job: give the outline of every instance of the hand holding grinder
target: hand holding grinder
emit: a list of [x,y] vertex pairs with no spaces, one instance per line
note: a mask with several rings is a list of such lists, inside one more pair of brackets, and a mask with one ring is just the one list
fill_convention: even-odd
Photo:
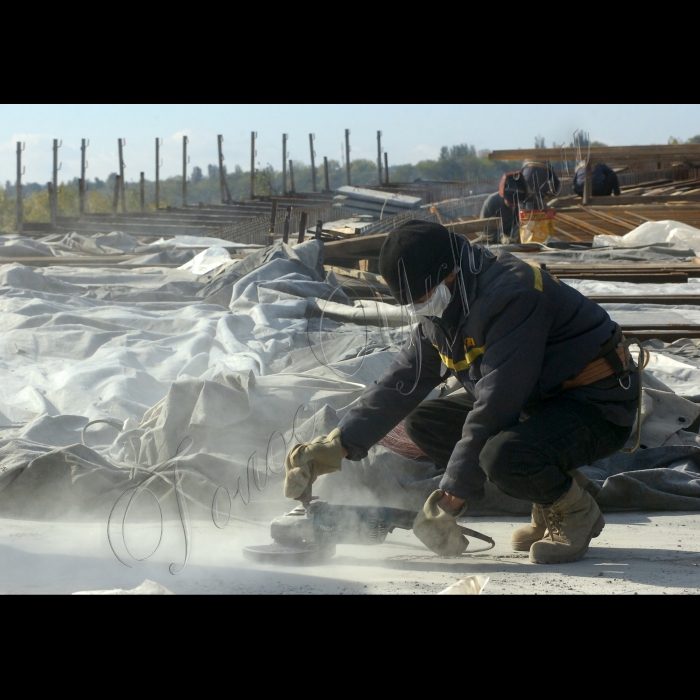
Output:
[[413,530],[418,539],[436,554],[446,557],[459,557],[469,546],[468,535],[495,546],[494,541],[488,537],[459,525],[456,520],[464,514],[465,506],[455,513],[447,513],[436,504],[444,495],[444,491],[433,492],[421,512],[379,507],[338,506],[314,499],[311,489],[319,476],[341,471],[343,458],[346,453],[340,439],[340,430],[335,429],[329,436],[320,437],[310,443],[295,446],[288,455],[286,462],[285,496],[301,503],[296,509],[272,522],[270,532],[275,544],[259,547],[248,547],[243,550],[246,557],[257,562],[286,564],[314,563],[334,556],[336,544],[374,545],[383,544],[387,536],[396,529]]

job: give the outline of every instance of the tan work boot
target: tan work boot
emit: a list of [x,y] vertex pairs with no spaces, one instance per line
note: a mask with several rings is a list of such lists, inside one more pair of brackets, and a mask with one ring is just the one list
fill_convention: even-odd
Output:
[[550,508],[543,508],[542,512],[547,525],[547,531],[544,539],[533,544],[530,550],[530,562],[537,564],[550,564],[573,563],[583,558],[588,550],[591,539],[600,535],[605,525],[605,521],[597,504],[589,493],[581,488],[575,480],[570,490]]
[[512,550],[517,551],[525,552],[530,551],[533,544],[542,540],[545,535],[547,527],[541,506],[533,504],[531,525],[519,529],[512,533],[511,540]]
[[[538,542],[544,538],[547,528],[545,519],[540,505],[533,504],[531,525],[519,529],[514,532],[511,537],[512,550],[522,552],[529,551],[534,543]],[[578,470],[574,470],[570,474],[575,481],[582,489],[586,491],[595,499],[601,489]]]

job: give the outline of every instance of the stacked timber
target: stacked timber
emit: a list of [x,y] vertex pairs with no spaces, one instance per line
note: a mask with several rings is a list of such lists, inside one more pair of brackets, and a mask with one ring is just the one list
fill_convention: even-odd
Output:
[[420,198],[402,194],[380,191],[348,186],[339,188],[333,202],[337,205],[341,205],[356,214],[370,214],[378,219],[384,217],[401,214],[414,209],[419,209],[423,200]]

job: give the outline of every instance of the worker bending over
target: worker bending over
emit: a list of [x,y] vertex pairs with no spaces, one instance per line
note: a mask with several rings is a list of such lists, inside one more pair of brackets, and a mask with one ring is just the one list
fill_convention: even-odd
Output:
[[476,243],[495,244],[493,243],[520,243],[520,211],[544,209],[548,200],[559,193],[561,186],[560,181],[551,165],[532,161],[524,161],[522,170],[505,174],[500,183],[499,192],[492,194],[483,205],[481,219],[499,219],[502,230],[499,241],[498,230],[489,230],[476,239]]
[[[508,495],[533,502],[532,524],[512,534],[513,549],[529,552],[532,563],[547,564],[579,561],[604,527],[604,519],[581,474],[572,471],[618,452],[629,439],[637,407],[638,379],[619,329],[603,308],[538,268],[500,250],[497,257],[437,224],[411,221],[389,234],[381,252],[380,269],[398,303],[407,305],[419,322],[390,368],[364,392],[358,402],[330,435],[294,448],[287,457],[285,494],[297,499],[317,476],[341,470],[343,457],[358,462],[404,418],[407,434],[443,472],[440,489],[431,495],[415,522],[414,533],[433,551],[444,556],[459,556],[469,546],[456,520],[484,500],[486,479]],[[445,381],[447,372],[457,377],[466,390],[464,394],[423,403],[432,390]]]
[[519,208],[518,204],[526,199],[527,195],[526,184],[521,171],[504,174],[500,184],[499,191],[488,197],[483,206],[481,213],[481,219],[496,219],[498,223],[492,227],[481,237],[476,241],[490,244],[497,243],[520,243]]
[[[599,197],[608,197],[612,195],[619,196],[621,195],[619,180],[617,174],[605,164],[597,164],[594,169],[592,175],[592,196]],[[574,180],[574,191],[583,198],[585,185],[587,169],[588,164],[585,161],[580,163],[576,170]]]

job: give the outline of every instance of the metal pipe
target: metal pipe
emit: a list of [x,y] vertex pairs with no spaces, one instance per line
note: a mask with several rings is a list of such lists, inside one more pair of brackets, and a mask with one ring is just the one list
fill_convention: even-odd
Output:
[[141,171],[140,176],[140,209],[141,213],[145,213],[145,173]]
[[384,152],[385,168],[385,184],[388,185],[390,184],[389,170],[389,166],[388,153]]
[[377,134],[378,148],[378,159],[377,163],[378,171],[378,183],[380,187],[383,183],[383,177],[382,154],[382,132],[378,130]]

